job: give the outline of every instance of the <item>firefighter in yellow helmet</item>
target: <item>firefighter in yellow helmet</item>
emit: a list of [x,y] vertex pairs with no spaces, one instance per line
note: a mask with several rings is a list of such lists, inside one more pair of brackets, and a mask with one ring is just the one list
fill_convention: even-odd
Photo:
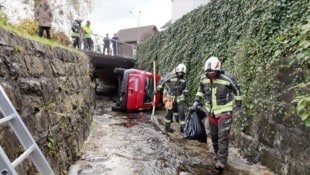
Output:
[[232,122],[232,113],[234,104],[234,100],[237,107],[241,109],[241,93],[239,85],[235,79],[230,75],[222,70],[221,69],[221,63],[217,57],[212,56],[206,60],[204,67],[204,72],[201,77],[197,93],[196,94],[193,106],[190,108],[194,109],[198,106],[203,104],[200,103],[204,100],[204,106],[208,114],[211,138],[215,154],[214,159],[214,164],[216,169],[222,172],[227,162],[228,155],[229,137],[230,129]]
[[180,126],[180,131],[183,132],[185,121],[184,107],[185,95],[186,97],[188,92],[185,77],[186,71],[186,67],[184,64],[180,64],[173,70],[175,71],[171,73],[162,79],[157,87],[156,93],[158,92],[162,92],[163,90],[163,101],[165,104],[165,108],[167,109],[167,113],[165,117],[165,131],[168,133],[174,132],[173,131],[172,127],[171,129],[171,124],[173,120],[172,118],[174,113],[174,111],[176,111],[178,115],[178,117],[177,121],[179,122]]

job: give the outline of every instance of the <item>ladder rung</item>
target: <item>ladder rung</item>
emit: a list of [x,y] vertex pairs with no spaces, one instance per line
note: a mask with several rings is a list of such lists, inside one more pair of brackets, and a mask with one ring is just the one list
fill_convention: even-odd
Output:
[[5,174],[5,173],[9,175],[18,175],[16,171],[11,165],[11,163],[9,159],[5,153],[1,146],[0,147],[0,174]]
[[5,123],[11,120],[17,116],[13,114],[10,115],[5,117],[1,119],[0,120],[0,125]]
[[[14,107],[14,106],[9,99],[1,85],[0,86],[0,112],[2,113],[0,121],[0,124],[8,122],[13,130],[18,139],[25,150],[24,152],[11,163],[11,162],[7,157],[3,150],[0,149],[0,170],[9,170],[9,175],[17,175],[15,168],[23,161],[28,157],[30,158],[40,174],[45,175],[55,175],[55,174],[38,146],[32,136],[28,129]],[[4,174],[1,171],[0,174]]]
[[15,162],[12,162],[12,166],[15,167],[19,164],[26,158],[35,150],[36,146],[34,143],[33,145],[32,145],[24,152],[23,153],[23,154],[18,157],[18,158],[13,161]]

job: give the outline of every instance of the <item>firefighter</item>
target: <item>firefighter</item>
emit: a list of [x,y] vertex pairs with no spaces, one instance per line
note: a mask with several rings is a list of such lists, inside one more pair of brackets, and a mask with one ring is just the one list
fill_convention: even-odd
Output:
[[72,29],[72,33],[71,37],[73,38],[73,42],[72,46],[75,48],[80,49],[81,47],[81,28],[82,30],[81,26],[81,22],[83,21],[79,20],[74,20],[74,21],[71,28]]
[[228,155],[229,137],[230,129],[232,122],[232,114],[234,102],[235,99],[235,104],[240,110],[241,106],[241,94],[239,85],[235,79],[230,75],[222,70],[221,69],[221,63],[217,57],[212,56],[206,60],[204,67],[204,71],[205,71],[201,77],[197,93],[196,94],[193,105],[190,109],[196,109],[201,103],[204,99],[205,104],[204,105],[208,115],[210,130],[211,138],[215,154],[214,159],[214,164],[216,169],[222,172],[227,162]]
[[180,125],[180,132],[183,132],[184,127],[185,123],[184,104],[185,98],[186,97],[188,92],[185,79],[186,70],[186,66],[183,64],[179,64],[174,70],[174,72],[173,72],[164,78],[159,84],[155,92],[156,93],[164,91],[163,92],[163,102],[164,102],[167,113],[165,117],[165,132],[170,133],[174,132],[175,131],[171,128],[172,118],[175,110],[178,114],[178,121]]

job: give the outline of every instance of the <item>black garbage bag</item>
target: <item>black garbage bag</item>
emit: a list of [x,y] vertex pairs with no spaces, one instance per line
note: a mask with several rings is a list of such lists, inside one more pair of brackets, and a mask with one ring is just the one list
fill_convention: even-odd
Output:
[[[205,117],[203,117],[198,115],[197,111],[190,111],[185,124],[184,129],[184,133],[183,138],[186,139],[193,140],[197,140],[200,142],[206,143],[207,141],[207,135],[206,133],[204,124],[201,119]],[[202,115],[201,113],[198,114]]]

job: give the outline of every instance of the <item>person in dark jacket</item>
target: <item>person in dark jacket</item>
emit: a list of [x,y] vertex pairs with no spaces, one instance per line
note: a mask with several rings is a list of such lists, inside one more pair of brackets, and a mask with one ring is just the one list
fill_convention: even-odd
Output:
[[165,104],[165,108],[167,109],[167,113],[165,117],[165,132],[169,133],[173,132],[172,127],[171,129],[172,118],[175,110],[178,114],[178,121],[180,125],[180,131],[183,132],[185,121],[184,106],[185,96],[187,96],[188,91],[185,79],[186,67],[184,64],[180,64],[175,68],[174,72],[162,80],[157,87],[155,94],[156,93],[164,91],[163,92],[163,101]]
[[103,40],[104,44],[103,49],[103,54],[105,54],[106,49],[107,51],[107,55],[110,55],[110,39],[108,33],[107,33]]
[[81,23],[83,21],[79,20],[74,20],[74,21],[71,28],[72,29],[72,33],[71,37],[73,38],[73,42],[72,46],[75,48],[80,49],[81,47],[81,34],[82,30]]
[[48,3],[48,0],[43,0],[36,6],[35,13],[35,19],[38,20],[39,24],[39,36],[42,37],[43,37],[43,34],[45,30],[46,32],[47,38],[49,39],[51,38],[50,31],[53,18],[53,16],[52,11]]
[[116,35],[118,34],[114,34],[114,35],[111,40],[112,41],[113,55],[116,56],[118,55],[119,51],[119,37]]
[[204,66],[205,71],[201,77],[199,86],[195,97],[193,106],[190,108],[195,109],[201,104],[203,99],[205,103],[204,106],[208,114],[211,138],[215,154],[214,160],[215,168],[222,171],[227,163],[228,154],[229,138],[230,129],[232,122],[232,113],[234,104],[234,100],[237,107],[241,109],[241,93],[239,85],[235,79],[230,75],[222,70],[221,69],[221,63],[217,57],[211,56],[213,57],[208,58]]

